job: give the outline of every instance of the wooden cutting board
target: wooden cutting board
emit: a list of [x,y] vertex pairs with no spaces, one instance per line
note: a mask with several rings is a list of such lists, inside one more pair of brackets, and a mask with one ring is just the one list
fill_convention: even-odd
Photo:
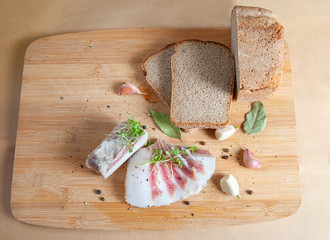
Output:
[[[148,107],[168,114],[169,110],[158,99],[147,84],[141,65],[142,60],[150,53],[170,43],[189,38],[219,41],[230,47],[230,29],[211,28],[203,29],[139,29],[121,29],[67,34],[43,38],[32,43],[27,50],[25,58],[12,188],[11,206],[14,216],[21,221],[38,225],[68,228],[101,229],[182,229],[211,226],[215,227],[221,224],[242,224],[272,220],[291,215],[297,211],[301,201],[294,102],[289,55],[287,49],[284,58],[284,76],[279,90],[273,98],[263,101],[267,114],[267,125],[264,131],[256,135],[248,135],[241,130],[228,140],[221,142],[215,139],[213,130],[199,130],[192,134],[183,133],[183,144],[211,150],[216,156],[216,171],[206,187],[197,195],[189,197],[190,206],[181,201],[167,206],[142,209],[129,206],[124,200],[126,163],[106,180],[88,169],[84,165],[86,157],[118,123],[134,115],[136,120],[140,121],[147,126],[150,140],[161,138],[173,144],[182,144],[179,140],[168,137],[160,131],[149,114]],[[219,179],[227,173],[233,174],[240,184],[241,200],[220,192]],[[238,143],[242,143],[253,151],[262,162],[262,168],[258,170],[251,170],[241,166],[242,152]],[[235,126],[243,124],[246,113],[251,109],[251,103],[232,102],[231,124]],[[139,95],[119,96],[119,88],[122,82],[132,82],[149,95]],[[96,194],[97,189],[103,190],[101,195]],[[253,194],[249,195],[246,190],[253,190]],[[224,152],[223,148],[229,148],[229,153]],[[223,159],[223,155],[228,155],[229,159]],[[101,201],[99,197],[104,197],[105,201]]]

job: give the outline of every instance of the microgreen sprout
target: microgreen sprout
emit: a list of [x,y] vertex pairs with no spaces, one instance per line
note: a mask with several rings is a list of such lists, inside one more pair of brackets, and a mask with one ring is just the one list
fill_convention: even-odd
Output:
[[150,141],[146,143],[145,146],[146,147],[150,146],[151,144],[152,146],[152,141]]
[[126,124],[121,128],[116,131],[116,133],[122,137],[126,142],[125,147],[126,145],[129,149],[129,153],[133,152],[134,144],[139,136],[143,136],[145,133],[145,132],[142,128],[141,123],[134,120],[134,116],[131,116],[128,120],[128,124]]
[[181,150],[179,148],[175,147],[174,148],[172,151],[164,151],[160,149],[154,148],[154,152],[148,163],[150,164],[154,164],[157,162],[161,162],[164,164],[167,162],[175,163],[176,164],[181,168],[183,167],[183,165],[182,161],[178,155],[186,155],[190,153],[188,152],[194,153],[197,149],[196,145],[192,147],[189,147],[185,149]]

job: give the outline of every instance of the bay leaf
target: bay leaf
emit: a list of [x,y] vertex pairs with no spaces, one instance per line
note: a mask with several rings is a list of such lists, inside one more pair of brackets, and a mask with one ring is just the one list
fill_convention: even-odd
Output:
[[176,138],[181,140],[181,133],[180,128],[174,126],[172,123],[169,115],[163,113],[150,109],[149,109],[152,114],[154,120],[158,127],[167,135],[171,137]]
[[267,120],[266,116],[266,112],[264,107],[262,103],[260,101],[255,103],[254,103],[252,108],[251,108],[250,112],[246,114],[244,125],[244,129],[247,133],[248,134],[256,134],[260,132],[265,128]]

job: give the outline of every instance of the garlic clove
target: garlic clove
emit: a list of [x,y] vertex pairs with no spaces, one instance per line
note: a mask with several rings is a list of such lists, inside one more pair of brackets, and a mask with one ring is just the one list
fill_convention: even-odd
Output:
[[223,192],[229,195],[230,195],[238,197],[240,200],[239,187],[238,183],[236,179],[233,175],[229,174],[221,178],[220,183],[221,188]]
[[244,150],[243,159],[243,163],[245,167],[252,169],[257,169],[261,167],[261,163],[249,149],[245,148]]
[[141,93],[141,92],[134,84],[130,83],[125,83],[125,82],[121,85],[120,90],[120,95],[124,95],[137,94],[144,94],[146,93]]
[[228,138],[233,135],[236,131],[236,128],[235,127],[231,125],[228,125],[223,128],[220,128],[215,131],[215,136],[218,140],[222,141]]

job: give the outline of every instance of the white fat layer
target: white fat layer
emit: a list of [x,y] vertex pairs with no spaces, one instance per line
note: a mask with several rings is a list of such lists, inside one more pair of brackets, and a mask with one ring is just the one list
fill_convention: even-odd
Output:
[[[146,144],[148,137],[148,132],[144,131],[145,133],[138,141],[134,143],[134,147],[132,148],[132,152],[128,152],[121,157],[110,169],[111,170],[107,171],[109,165],[115,160],[116,156],[120,155],[127,147],[124,145],[128,142],[116,134],[114,133],[118,130],[127,125],[127,122],[122,122],[113,129],[113,130],[101,143],[88,157],[86,161],[86,166],[102,174],[105,179],[109,177],[115,171],[130,157],[139,149]],[[95,169],[89,164],[88,159],[94,154],[98,161],[93,161],[93,165],[97,165],[97,169]]]
[[105,172],[101,174],[105,177],[105,179],[110,176],[114,172],[127,160],[137,151],[147,143],[148,135],[146,131],[145,133],[141,138],[140,140],[135,143],[133,149],[132,147],[132,152],[128,152],[121,157],[111,168],[107,173],[106,171],[106,166],[101,169]]
[[149,169],[149,165],[146,165],[146,163],[151,157],[153,153],[149,148],[143,148],[135,153],[128,163],[126,178],[125,185],[126,192],[125,196],[126,200],[129,204],[140,207],[146,207],[153,204],[151,193],[149,178],[150,178],[149,173],[150,173]]
[[[215,170],[215,157],[206,157],[203,155],[190,155],[190,157],[194,158],[198,163],[203,164],[204,172],[202,173],[197,172],[195,168],[190,168],[194,173],[196,179],[191,179],[181,173],[180,167],[175,167],[182,179],[186,179],[187,181],[184,190],[179,186],[175,180],[170,168],[169,171],[169,179],[171,179],[175,189],[173,196],[170,195],[167,189],[167,185],[162,176],[161,171],[157,164],[163,164],[158,162],[156,165],[146,165],[146,164],[152,156],[153,152],[152,147],[147,148],[144,148],[135,153],[128,163],[127,173],[125,187],[126,185],[126,201],[133,206],[145,208],[146,207],[168,205],[176,201],[181,200],[198,193],[207,185],[207,180],[211,177]],[[152,191],[150,180],[150,172],[149,170],[150,166],[154,166],[156,175],[156,182],[161,193],[156,198],[153,202],[151,190]],[[180,155],[180,158],[185,165],[188,163]]]

